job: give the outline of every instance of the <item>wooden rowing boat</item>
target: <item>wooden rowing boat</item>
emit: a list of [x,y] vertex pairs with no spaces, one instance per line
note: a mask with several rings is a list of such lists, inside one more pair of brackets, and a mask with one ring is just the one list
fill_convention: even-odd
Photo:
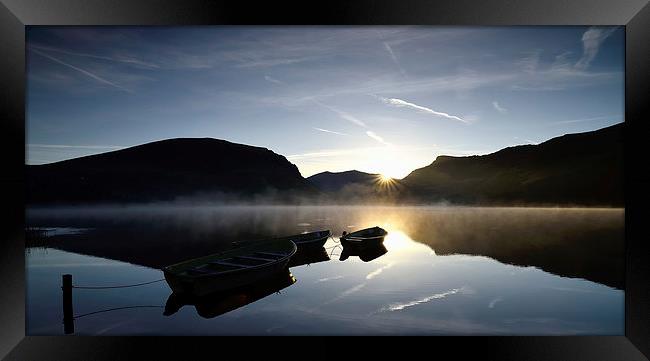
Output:
[[264,279],[286,268],[290,258],[298,251],[295,243],[287,239],[251,244],[227,251],[185,261],[163,268],[165,278],[173,292],[200,296],[250,284]]
[[280,238],[281,239],[289,239],[293,241],[298,246],[299,250],[308,248],[313,249],[318,249],[323,247],[327,240],[332,235],[330,230],[320,230],[322,231],[317,231],[293,235]]
[[375,227],[364,229],[354,232],[348,234],[344,233],[340,239],[341,245],[351,247],[360,246],[370,246],[377,245],[383,243],[384,237],[388,234],[385,230],[379,227],[375,226]]
[[304,233],[267,239],[250,241],[236,242],[231,243],[233,246],[238,247],[254,244],[277,241],[284,240],[292,240],[297,246],[299,251],[304,249],[317,250],[322,247],[323,247],[327,240],[332,235],[330,230],[321,230],[317,231]]

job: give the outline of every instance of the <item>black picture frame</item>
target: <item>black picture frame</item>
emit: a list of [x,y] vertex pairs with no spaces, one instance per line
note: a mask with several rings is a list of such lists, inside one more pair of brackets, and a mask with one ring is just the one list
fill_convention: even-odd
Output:
[[[650,273],[650,233],[645,225],[644,208],[650,199],[648,189],[650,178],[645,170],[647,163],[644,159],[648,126],[650,37],[650,7],[647,0],[606,1],[602,0],[488,1],[452,0],[436,2],[424,0],[397,1],[381,0],[253,2],[249,1],[165,0],[1,0],[0,10],[1,70],[0,105],[2,109],[0,161],[4,169],[0,178],[2,233],[2,251],[0,255],[0,356],[10,360],[41,360],[131,359],[139,354],[148,359],[198,359],[200,350],[210,359],[242,346],[228,339],[176,337],[107,337],[25,336],[24,188],[25,139],[25,25],[139,25],[270,24],[429,25],[624,25],[626,34],[625,115],[626,252],[625,336],[573,337],[442,337],[412,338],[428,352],[458,356],[474,355],[480,358],[506,360],[643,360],[650,357]],[[261,340],[246,341],[246,358],[284,351],[286,342],[294,346],[297,342],[264,341],[267,345],[256,347]],[[353,353],[365,354],[374,349],[382,350],[391,345],[382,346],[374,338],[354,341],[355,349],[342,353],[348,357]],[[302,338],[299,343],[329,351],[332,344],[330,340]]]

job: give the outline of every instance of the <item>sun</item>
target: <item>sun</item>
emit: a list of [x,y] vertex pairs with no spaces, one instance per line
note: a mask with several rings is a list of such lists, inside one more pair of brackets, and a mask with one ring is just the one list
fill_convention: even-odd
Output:
[[384,192],[388,192],[389,193],[395,190],[397,190],[398,186],[398,182],[392,177],[388,175],[381,173],[380,173],[376,175],[375,183],[378,188]]
[[379,174],[379,182],[384,183],[392,182],[393,180],[394,179],[390,176],[386,174]]

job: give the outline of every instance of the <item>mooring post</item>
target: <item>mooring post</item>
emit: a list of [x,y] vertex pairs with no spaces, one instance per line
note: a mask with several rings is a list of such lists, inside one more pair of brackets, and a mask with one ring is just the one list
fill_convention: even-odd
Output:
[[63,303],[63,310],[64,334],[70,334],[74,333],[73,305],[72,304],[72,274],[63,274],[62,277]]

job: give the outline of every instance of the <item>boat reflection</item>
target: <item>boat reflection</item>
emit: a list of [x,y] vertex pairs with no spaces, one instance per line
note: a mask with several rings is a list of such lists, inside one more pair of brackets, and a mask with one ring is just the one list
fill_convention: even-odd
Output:
[[369,243],[371,244],[354,245],[346,244],[342,243],[342,250],[338,260],[343,261],[347,259],[351,256],[358,256],[362,261],[367,262],[371,261],[380,257],[387,253],[388,251],[384,245],[383,242],[379,243]]
[[409,206],[383,207],[377,206],[219,207],[168,208],[100,209],[96,211],[28,211],[28,226],[45,228],[53,224],[67,227],[88,229],[86,233],[48,235],[46,245],[52,248],[130,263],[157,269],[184,260],[224,251],[231,248],[231,242],[248,239],[262,239],[275,234],[299,234],[305,227],[295,225],[305,222],[310,224],[310,229],[328,229],[337,234],[361,227],[379,225],[388,231],[384,244],[391,253],[411,246],[411,240],[428,246],[439,256],[459,254],[489,257],[503,263],[527,267],[532,266],[561,277],[582,278],[622,290],[625,284],[625,209],[483,207]]
[[297,281],[288,268],[264,280],[249,285],[226,291],[214,293],[203,296],[196,296],[189,294],[172,293],[168,298],[164,310],[163,315],[168,316],[172,315],[179,311],[183,306],[189,305],[193,305],[200,316],[204,318],[212,318],[234,310],[268,296],[292,285]]
[[291,258],[288,264],[288,267],[294,267],[316,263],[328,261],[331,259],[327,251],[324,247],[320,247],[320,249],[311,250],[309,249],[299,249]]

